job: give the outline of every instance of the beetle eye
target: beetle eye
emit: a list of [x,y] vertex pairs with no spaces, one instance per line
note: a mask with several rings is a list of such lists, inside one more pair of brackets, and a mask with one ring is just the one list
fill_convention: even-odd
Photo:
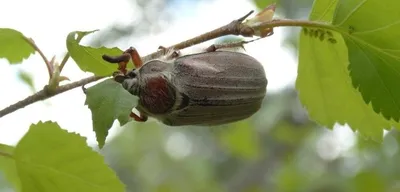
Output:
[[135,78],[137,76],[136,71],[136,69],[132,70],[127,73],[127,76],[131,78]]
[[119,83],[122,83],[126,78],[127,80],[127,77],[120,75],[118,75],[114,77],[114,80]]

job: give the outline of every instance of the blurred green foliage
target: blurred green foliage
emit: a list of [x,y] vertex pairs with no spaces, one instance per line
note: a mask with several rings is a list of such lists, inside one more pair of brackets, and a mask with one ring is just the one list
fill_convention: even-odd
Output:
[[18,73],[18,78],[29,87],[32,93],[35,93],[36,91],[34,82],[32,76],[32,74],[28,72],[23,70],[19,70]]
[[[119,129],[119,133],[105,145],[101,153],[105,155],[107,161],[127,186],[127,191],[239,191],[253,192],[264,191],[301,192],[322,192],[385,191],[392,192],[400,190],[398,182],[400,175],[400,166],[395,165],[399,157],[398,148],[399,134],[395,130],[386,134],[383,144],[379,144],[359,138],[356,134],[346,140],[330,131],[320,127],[308,119],[305,111],[301,108],[294,90],[288,89],[280,93],[270,94],[264,102],[263,109],[250,119],[228,125],[212,127],[169,127],[154,121],[142,124],[132,122]],[[347,147],[342,143],[349,143]]]

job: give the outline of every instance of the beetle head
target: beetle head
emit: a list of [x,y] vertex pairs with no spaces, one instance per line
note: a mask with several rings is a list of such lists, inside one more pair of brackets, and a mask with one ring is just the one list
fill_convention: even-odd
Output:
[[121,83],[124,89],[125,89],[129,92],[134,95],[138,95],[139,86],[137,78],[138,75],[136,74],[138,73],[136,69],[134,69],[130,71],[125,75],[118,73],[119,72],[114,73],[114,80],[117,82]]

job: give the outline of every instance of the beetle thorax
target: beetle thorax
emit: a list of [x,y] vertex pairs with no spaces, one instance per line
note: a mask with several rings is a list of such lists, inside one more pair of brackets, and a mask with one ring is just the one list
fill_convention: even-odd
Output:
[[157,60],[153,60],[145,64],[140,68],[129,73],[130,78],[126,79],[122,84],[123,87],[132,94],[139,97],[139,101],[137,109],[149,115],[158,115],[166,113],[174,107],[176,100],[176,91],[174,86],[170,81],[170,76],[169,72],[172,64]]
[[163,114],[167,112],[172,109],[175,104],[176,100],[176,92],[174,87],[170,84],[169,80],[166,76],[162,75],[154,75],[143,78],[141,78],[139,84],[139,106],[138,107],[143,109],[147,113],[154,115],[159,114]]

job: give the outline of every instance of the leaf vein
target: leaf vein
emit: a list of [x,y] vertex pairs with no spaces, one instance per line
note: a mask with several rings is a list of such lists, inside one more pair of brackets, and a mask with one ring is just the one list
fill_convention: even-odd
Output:
[[361,31],[357,32],[358,31],[353,32],[352,35],[357,34],[365,34],[369,33],[376,32],[389,28],[395,25],[400,24],[400,20],[397,21],[393,23],[388,24],[378,28],[370,30],[365,31]]
[[355,36],[351,35],[347,33],[341,33],[349,38],[346,39],[352,40],[356,45],[355,41],[359,42],[361,44],[365,45],[366,47],[370,47],[370,48],[375,50],[375,51],[388,56],[393,58],[397,60],[398,61],[400,61],[400,56],[398,56],[391,54],[387,52],[385,52],[385,50],[400,51],[400,49],[384,49],[377,47],[372,44],[368,43],[361,39]]
[[367,0],[363,0],[365,1],[361,1],[358,5],[353,8],[353,10],[351,10],[347,16],[338,24],[337,25],[337,26],[341,26],[342,25],[356,12],[361,6],[367,2]]
[[336,1],[331,1],[329,5],[325,10],[320,16],[318,19],[318,20],[322,20],[322,19],[329,11],[332,6],[336,4]]

